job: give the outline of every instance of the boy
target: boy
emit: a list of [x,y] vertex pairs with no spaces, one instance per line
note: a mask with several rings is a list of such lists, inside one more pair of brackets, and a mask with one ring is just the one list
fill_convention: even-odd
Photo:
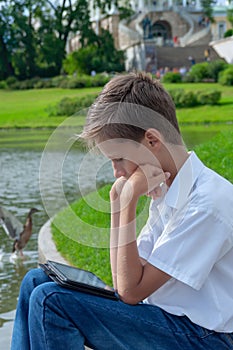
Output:
[[[94,349],[179,350],[211,350],[233,349],[233,297],[232,293],[233,273],[232,269],[233,263],[233,188],[230,183],[203,165],[194,152],[189,154],[183,145],[172,100],[160,84],[142,73],[114,77],[105,87],[89,111],[85,127],[81,135],[91,146],[95,145],[111,160],[116,180],[110,191],[111,211],[110,251],[113,282],[120,299],[118,302],[62,288],[50,281],[40,269],[33,270],[27,274],[22,283],[17,310],[12,342],[12,350],[40,349],[83,349],[85,344]],[[148,220],[137,241],[135,224],[137,200],[144,194],[152,197]]]

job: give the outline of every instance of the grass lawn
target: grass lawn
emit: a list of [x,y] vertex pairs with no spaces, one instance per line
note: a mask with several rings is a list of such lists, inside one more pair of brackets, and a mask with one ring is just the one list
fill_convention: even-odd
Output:
[[88,94],[97,94],[102,88],[67,89],[60,89],[54,88],[52,89],[39,89],[16,91],[12,91],[0,90],[0,128],[54,128],[60,124],[66,117],[54,117],[48,116],[48,109],[58,103],[62,98],[67,97],[84,96]]
[[177,109],[177,116],[180,124],[193,123],[222,123],[230,121],[233,121],[233,87],[228,87],[215,83],[196,83],[184,84],[166,84],[165,86],[167,90],[182,88],[180,89],[204,91],[209,90],[219,90],[222,92],[222,96],[219,105],[213,106],[208,105],[191,108],[183,108]]
[[[49,89],[13,91],[0,90],[0,128],[54,128],[62,122],[66,117],[54,117],[48,116],[48,109],[52,107],[64,97],[84,96],[88,94],[96,94],[101,91],[101,88],[70,89],[56,89],[58,88]],[[192,108],[178,109],[177,112],[178,118],[180,123],[203,123],[217,122],[219,123],[233,120],[233,87],[224,87],[218,84],[202,83],[196,84],[165,84],[165,86],[168,90],[173,89],[182,88],[186,90],[222,90],[222,98],[218,106],[207,106]],[[80,123],[84,123],[83,122],[80,118]]]
[[[57,214],[52,223],[52,234],[58,250],[71,264],[82,268],[90,270],[95,273],[107,283],[112,286],[109,258],[109,239],[110,217],[110,213],[109,192],[112,185],[108,184],[100,188],[97,192],[93,192],[75,202],[70,206],[80,220],[78,224],[69,207],[66,208]],[[138,234],[146,222],[150,200],[148,197],[144,196],[140,198],[137,208],[137,232]],[[104,208],[105,212],[102,211],[100,197],[105,200],[106,207]],[[97,206],[100,202],[98,210],[87,204],[94,201]]]

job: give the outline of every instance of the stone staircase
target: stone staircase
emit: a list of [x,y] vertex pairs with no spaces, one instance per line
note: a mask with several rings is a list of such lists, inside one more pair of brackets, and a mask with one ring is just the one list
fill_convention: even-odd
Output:
[[[135,15],[127,22],[120,22],[120,48],[126,51],[129,58],[125,69],[143,69],[148,70],[147,67],[153,67],[153,71],[162,67],[175,68],[179,68],[183,66],[189,67],[191,64],[189,57],[193,57],[196,63],[203,62],[204,60],[204,51],[208,48],[210,52],[210,60],[213,60],[219,57],[217,54],[209,45],[212,39],[210,29],[211,28],[198,25],[198,13],[192,15],[182,9],[174,7],[173,11],[157,12],[146,12]],[[180,39],[180,47],[164,46],[157,46],[154,39],[146,40],[143,39],[143,32],[141,24],[142,21],[145,16],[149,16],[152,23],[154,23],[162,18],[170,23],[172,27],[172,33],[173,37],[176,36]]]
[[204,62],[204,51],[208,48],[210,51],[210,61],[219,58],[219,57],[213,49],[207,45],[194,45],[196,46],[178,47],[157,47],[156,51],[157,57],[157,68],[163,68],[167,67],[171,69],[174,68],[179,68],[184,66],[188,68],[191,66],[191,62],[188,57],[194,58],[196,63]]

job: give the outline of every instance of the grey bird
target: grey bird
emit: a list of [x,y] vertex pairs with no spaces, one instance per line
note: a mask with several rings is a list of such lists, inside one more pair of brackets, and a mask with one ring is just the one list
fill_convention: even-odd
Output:
[[39,211],[39,210],[35,208],[31,208],[27,216],[26,221],[24,225],[11,213],[6,209],[2,207],[0,207],[0,224],[3,228],[7,235],[13,240],[14,240],[13,246],[12,253],[16,251],[18,254],[18,251],[22,257],[23,255],[22,249],[23,250],[30,238],[32,234],[32,214]]

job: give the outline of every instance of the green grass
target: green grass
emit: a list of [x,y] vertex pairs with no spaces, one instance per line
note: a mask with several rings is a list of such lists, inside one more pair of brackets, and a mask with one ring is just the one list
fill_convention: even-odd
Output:
[[[82,268],[90,270],[95,273],[107,283],[112,286],[109,258],[109,241],[110,215],[109,192],[111,185],[109,184],[100,188],[97,192],[93,192],[73,203],[71,206],[72,212],[68,206],[56,215],[52,225],[52,234],[58,250],[71,264]],[[137,233],[139,233],[147,219],[149,203],[149,199],[145,196],[140,198],[137,209]],[[73,212],[75,212],[75,217]]]
[[[50,89],[39,89],[15,91],[0,90],[0,128],[54,128],[64,121],[65,117],[55,117],[49,116],[48,110],[56,105],[62,98],[66,97],[85,96],[89,94],[96,94],[101,91],[101,88],[68,89],[60,89],[56,88]],[[222,91],[222,98],[218,106],[206,106],[193,108],[179,109],[177,111],[177,115],[180,123],[203,123],[232,121],[233,97],[233,87],[224,87],[218,84],[201,83],[199,84],[164,84],[165,88],[172,89],[182,88],[188,90],[212,90],[216,89]]]
[[64,121],[65,117],[54,117],[48,116],[48,109],[53,106],[65,97],[85,96],[88,94],[95,94],[99,92],[101,88],[67,89],[62,89],[54,88],[52,89],[38,89],[18,91],[14,91],[0,90],[0,128],[54,128]]
[[204,163],[206,165],[227,179],[233,184],[233,152],[232,154],[233,146],[233,130],[229,131],[223,132],[207,142],[196,147],[195,150],[196,152]]
[[[111,278],[109,258],[109,248],[95,248],[100,242],[102,238],[104,240],[100,243],[108,247],[109,243],[108,240],[110,223],[109,192],[111,185],[106,185],[97,192],[90,193],[85,197],[72,204],[72,209],[81,220],[78,224],[71,213],[69,207],[58,213],[52,225],[52,234],[58,250],[71,264],[86,269],[91,270],[104,280],[111,286]],[[232,155],[233,143],[233,131],[228,131],[220,134],[211,140],[199,146],[195,149],[201,160],[208,166],[226,178],[233,183],[233,159]],[[146,221],[147,217],[149,202],[148,197],[142,197],[137,208],[137,232],[138,234]],[[100,228],[108,228],[102,232]],[[92,209],[95,205],[96,209]],[[94,246],[90,246],[94,243]]]
[[201,106],[193,108],[185,108],[177,109],[177,116],[180,124],[193,123],[222,123],[230,121],[233,121],[233,112],[232,114],[233,106],[233,87],[228,87],[215,83],[195,83],[185,84],[179,83],[181,84],[166,84],[164,85],[168,90],[181,88],[187,90],[203,91],[210,90],[219,90],[222,92],[222,96],[219,105],[213,106]]

